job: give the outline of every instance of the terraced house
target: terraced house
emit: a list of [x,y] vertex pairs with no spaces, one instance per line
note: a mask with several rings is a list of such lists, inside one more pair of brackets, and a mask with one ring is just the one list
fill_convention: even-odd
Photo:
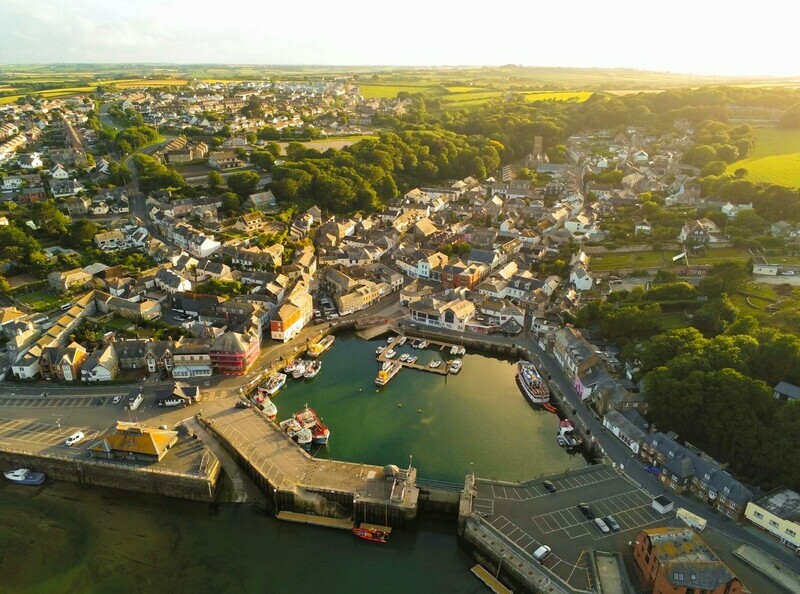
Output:
[[236,375],[243,375],[257,359],[260,352],[260,342],[258,337],[248,333],[225,332],[214,341],[209,352],[212,364],[222,373]]

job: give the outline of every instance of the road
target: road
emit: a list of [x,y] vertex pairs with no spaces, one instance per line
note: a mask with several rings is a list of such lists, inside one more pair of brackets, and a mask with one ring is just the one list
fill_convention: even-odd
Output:
[[121,103],[120,101],[114,101],[112,102],[101,104],[98,114],[100,120],[102,124],[115,129],[116,130],[123,130],[125,127],[118,123],[110,116],[109,111],[110,107],[116,104]]

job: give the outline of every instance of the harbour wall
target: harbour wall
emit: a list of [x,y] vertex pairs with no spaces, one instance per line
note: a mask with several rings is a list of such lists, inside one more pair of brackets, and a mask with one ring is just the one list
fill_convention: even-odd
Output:
[[144,493],[198,501],[211,502],[214,497],[221,470],[218,460],[214,457],[204,475],[199,475],[180,473],[154,467],[135,466],[119,463],[35,453],[3,447],[0,451],[0,464],[4,469],[15,468],[30,468],[46,474],[48,478],[95,486],[120,489]]

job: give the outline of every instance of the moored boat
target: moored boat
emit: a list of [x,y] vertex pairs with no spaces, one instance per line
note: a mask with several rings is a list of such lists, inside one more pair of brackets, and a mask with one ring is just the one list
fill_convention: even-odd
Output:
[[255,399],[261,412],[270,420],[275,420],[277,413],[277,407],[269,397],[260,393]]
[[435,369],[441,366],[442,362],[441,360],[437,359],[432,361],[431,361],[429,365],[430,368]]
[[379,346],[376,350],[376,355],[380,355],[384,351],[386,347],[384,346]]
[[286,432],[288,436],[304,449],[309,450],[312,442],[313,436],[310,430],[304,427],[294,418],[290,418],[280,422],[279,427]]
[[318,357],[327,350],[331,348],[335,340],[335,336],[331,335],[328,335],[318,342],[309,346],[308,354],[313,357]]
[[402,353],[404,354],[401,354],[399,360],[402,362],[407,362],[410,357],[410,355],[406,353]]
[[295,413],[295,418],[301,426],[311,431],[312,435],[312,442],[318,444],[323,445],[327,444],[330,436],[330,430],[319,418],[314,410],[309,408],[307,404],[303,411]]
[[25,468],[21,468],[10,471],[4,473],[4,476],[9,480],[16,483],[26,485],[32,485],[34,486],[43,484],[46,478],[45,473],[35,472]]
[[543,405],[549,401],[550,397],[550,392],[548,384],[541,375],[533,363],[525,361],[518,361],[517,366],[516,379],[524,395],[532,404]]
[[259,394],[262,394],[262,392],[268,396],[273,396],[284,386],[287,378],[286,374],[278,372],[271,375],[263,385],[258,388]]
[[301,359],[295,362],[295,367],[292,373],[292,377],[295,379],[301,379],[306,371],[306,368],[309,363],[310,362],[306,360]]
[[422,340],[419,346],[420,349],[425,349],[429,345],[428,341],[424,340]]
[[407,337],[403,336],[402,335],[398,341],[398,345],[401,346],[405,344],[407,340]]
[[457,345],[453,345],[450,350],[450,354],[452,355],[456,355],[458,352],[458,347]]
[[464,355],[466,352],[466,348],[463,346],[462,346],[458,348],[457,355]]
[[408,359],[407,363],[411,364],[415,363],[418,359],[418,356],[412,356]]
[[574,427],[571,421],[567,420],[562,420],[559,425],[558,437],[562,438],[565,444],[565,445],[561,447],[574,448],[579,447],[583,442],[583,438],[575,433]]
[[389,533],[372,528],[353,527],[352,531],[355,535],[362,539],[373,542],[384,543],[388,542]]
[[381,368],[383,371],[387,371],[395,364],[391,361],[384,361],[382,364]]
[[399,362],[390,362],[390,367],[387,369],[382,369],[378,374],[375,380],[375,383],[380,386],[386,385],[399,371],[402,367]]
[[321,370],[322,362],[318,360],[316,360],[309,363],[306,367],[303,377],[306,379],[312,379],[318,375]]
[[385,352],[385,358],[387,359],[391,359],[396,356],[396,351],[392,350],[394,349],[390,349]]
[[545,402],[542,406],[543,406],[543,408],[549,412],[556,414],[558,413],[558,411],[554,405],[553,405],[549,402]]
[[463,364],[462,360],[458,359],[457,359],[450,362],[449,369],[450,373],[455,374],[457,374],[461,369],[463,365]]

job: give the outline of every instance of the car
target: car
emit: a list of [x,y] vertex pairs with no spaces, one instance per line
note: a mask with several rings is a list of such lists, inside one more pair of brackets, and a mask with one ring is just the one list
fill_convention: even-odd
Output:
[[796,272],[792,270],[788,270],[781,273],[781,275],[788,276],[792,276],[796,275]]
[[550,481],[548,480],[544,480],[546,481],[543,481],[542,485],[548,493],[553,493],[557,492],[557,489],[554,484]]
[[244,400],[237,400],[236,405],[235,403],[235,408],[240,409],[252,408],[252,403],[248,401]]
[[112,400],[112,404],[116,405],[117,403],[118,405],[122,398],[121,394],[116,396],[114,396]]
[[659,468],[655,466],[646,465],[645,468],[646,471],[656,476],[660,474]]
[[587,520],[595,520],[595,515],[592,511],[590,507],[587,503],[579,503],[577,506],[578,509],[583,515]]
[[65,443],[66,446],[73,446],[81,441],[86,437],[82,431],[78,431],[69,436],[66,440]]
[[604,521],[613,532],[619,532],[621,529],[618,523],[614,517],[610,515],[605,517]]
[[159,426],[160,431],[161,430],[168,430],[168,426],[164,424],[163,424]]
[[551,548],[545,545],[542,545],[534,551],[533,555],[534,559],[535,559],[541,563],[545,561],[547,557],[551,555]]
[[607,524],[605,523],[603,519],[599,518],[595,518],[594,523],[600,532],[604,534],[609,534],[611,531]]

